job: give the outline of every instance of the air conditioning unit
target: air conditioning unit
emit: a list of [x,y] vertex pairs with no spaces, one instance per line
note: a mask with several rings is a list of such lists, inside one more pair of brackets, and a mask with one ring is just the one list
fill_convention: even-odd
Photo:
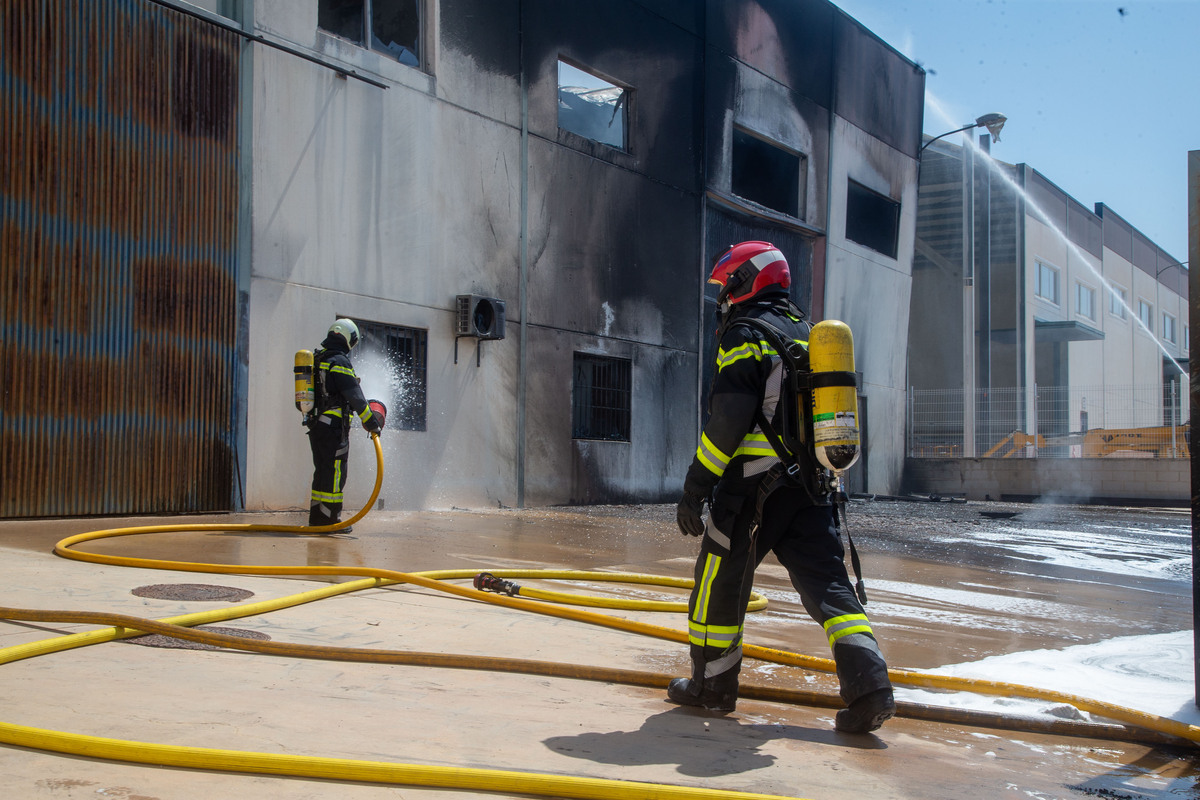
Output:
[[472,337],[489,340],[496,340],[505,338],[505,301],[494,298],[470,294],[457,296],[456,337]]

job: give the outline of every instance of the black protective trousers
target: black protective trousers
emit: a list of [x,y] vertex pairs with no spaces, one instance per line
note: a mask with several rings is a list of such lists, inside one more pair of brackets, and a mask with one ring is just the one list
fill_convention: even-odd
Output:
[[349,427],[339,418],[323,415],[314,419],[308,426],[308,433],[313,460],[314,471],[311,490],[309,526],[328,525],[340,520],[343,501],[343,493],[347,475],[349,444]]
[[807,613],[824,627],[836,665],[842,699],[848,704],[867,693],[891,686],[885,662],[844,565],[844,549],[834,522],[832,505],[814,505],[804,489],[783,486],[768,497],[755,536],[750,536],[758,496],[727,491],[717,488],[695,570],[695,585],[689,601],[689,636],[694,680],[720,692],[736,691],[741,659],[742,631],[755,570],[768,553],[773,552],[787,571]]

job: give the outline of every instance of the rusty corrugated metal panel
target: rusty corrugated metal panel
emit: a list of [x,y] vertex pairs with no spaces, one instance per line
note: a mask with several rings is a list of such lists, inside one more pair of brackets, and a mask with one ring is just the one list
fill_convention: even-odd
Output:
[[145,0],[5,0],[0,6],[0,394],[0,517],[154,513],[228,509],[232,496],[238,209],[238,36]]

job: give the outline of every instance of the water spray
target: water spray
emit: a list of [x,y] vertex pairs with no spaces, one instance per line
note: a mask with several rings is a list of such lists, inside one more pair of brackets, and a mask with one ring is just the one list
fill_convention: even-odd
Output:
[[[1085,254],[1053,221],[1026,190],[1011,176],[999,167],[998,163],[992,156],[969,137],[965,137],[969,146],[975,154],[984,156],[983,161],[989,170],[997,175],[1020,196],[1027,206],[1032,209],[1045,225],[1051,229],[1074,255],[1093,273],[1107,291],[1109,295],[1117,300],[1137,323],[1151,338],[1162,353],[1183,375],[1188,375],[1151,329],[1122,297],[1115,292],[1112,286],[1092,263]],[[950,118],[937,98],[927,91],[926,99],[930,106],[944,119]],[[974,123],[943,135],[969,130],[988,123],[982,121],[987,117],[1003,115],[984,115]],[[998,130],[993,132],[994,139],[998,141]]]

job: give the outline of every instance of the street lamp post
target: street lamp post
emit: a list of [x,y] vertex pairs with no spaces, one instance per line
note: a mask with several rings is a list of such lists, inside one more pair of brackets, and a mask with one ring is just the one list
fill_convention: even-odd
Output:
[[[969,171],[964,148],[963,170],[964,180],[967,184],[965,196],[970,207],[964,221],[964,235],[968,238],[963,249],[963,363],[963,439],[962,456],[975,457],[976,399],[975,352],[976,345],[975,326],[975,315],[974,268],[975,264],[974,243],[975,191],[974,170],[975,156],[971,154]],[[1000,133],[1007,119],[1005,115],[997,113],[988,113],[979,117],[973,122],[934,137],[920,147],[918,157],[934,142],[947,136],[981,127],[987,127],[993,142],[998,142]]]
[[975,121],[957,129],[952,130],[934,137],[922,145],[919,152],[923,152],[933,142],[950,135],[980,127],[986,127],[991,135],[993,142],[998,142],[1000,132],[1007,120],[1005,115],[997,113],[989,113],[978,117]]

